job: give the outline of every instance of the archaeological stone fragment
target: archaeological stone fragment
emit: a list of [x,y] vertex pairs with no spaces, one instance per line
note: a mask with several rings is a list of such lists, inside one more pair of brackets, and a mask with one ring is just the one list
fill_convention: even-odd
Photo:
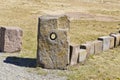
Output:
[[78,45],[70,45],[70,65],[74,65],[77,64],[78,60],[78,55],[80,48],[80,46]]
[[78,61],[79,63],[84,64],[86,60],[87,56],[87,50],[85,49],[80,49],[78,55],[79,53]]
[[114,42],[110,40],[114,39],[110,36],[102,36],[104,37],[99,37],[98,40],[101,40],[103,43],[103,51],[107,51],[108,50],[111,48],[112,48],[112,44],[114,44],[110,42]]
[[120,34],[118,33],[116,34],[110,34],[110,36],[114,37],[114,47],[118,47],[116,46],[120,45]]
[[14,52],[16,52],[21,50],[22,44],[22,35],[23,33],[21,29],[16,27],[0,27],[0,51],[3,52],[11,52],[9,53]]
[[93,41],[93,42],[95,46],[95,54],[101,53],[103,50],[103,42],[98,40],[97,40]]
[[62,15],[56,16],[46,15],[48,16],[43,16],[39,17],[38,28],[38,37],[37,41],[38,39],[37,54],[37,65],[43,67],[43,68],[52,69],[66,69],[66,68],[69,63],[69,39],[68,35],[69,23],[69,18],[68,20],[67,16]]

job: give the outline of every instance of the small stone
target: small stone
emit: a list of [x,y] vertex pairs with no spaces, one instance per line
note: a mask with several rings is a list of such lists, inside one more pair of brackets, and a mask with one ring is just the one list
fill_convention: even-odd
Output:
[[90,42],[86,42],[86,44],[90,45],[90,55],[93,55],[95,52],[95,46],[93,42],[89,41]]
[[8,53],[20,51],[22,47],[22,35],[23,33],[21,29],[16,27],[0,27],[0,51],[3,52],[8,52]]
[[95,46],[95,54],[101,53],[103,50],[103,45],[102,41],[96,40],[97,41],[93,41],[93,42]]
[[88,56],[92,53],[89,53],[93,50],[90,49],[92,49],[90,44],[89,44],[85,43],[87,44],[82,44],[80,45],[80,49],[86,49],[87,51],[87,57],[90,57]]
[[78,54],[80,47],[79,45],[71,45],[70,48],[70,65],[74,65],[77,64],[78,60]]
[[79,57],[78,62],[84,64],[87,57],[87,50],[85,49],[80,49],[79,52]]
[[120,45],[120,34],[110,34],[110,36],[114,37],[114,47],[116,47]]
[[110,49],[111,45],[111,41],[112,37],[110,36],[102,36],[104,37],[100,37],[97,39],[103,41],[103,51],[106,51]]

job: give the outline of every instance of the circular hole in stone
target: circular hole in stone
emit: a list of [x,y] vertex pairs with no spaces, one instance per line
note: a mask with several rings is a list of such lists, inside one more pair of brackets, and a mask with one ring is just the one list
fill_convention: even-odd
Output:
[[57,38],[57,34],[54,32],[53,31],[50,35],[50,39],[53,40],[55,40]]

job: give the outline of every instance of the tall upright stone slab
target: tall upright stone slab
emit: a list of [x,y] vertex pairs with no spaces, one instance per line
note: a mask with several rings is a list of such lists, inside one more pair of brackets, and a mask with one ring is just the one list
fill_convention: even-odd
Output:
[[78,54],[80,49],[80,45],[70,45],[70,65],[74,65],[78,63]]
[[93,42],[95,46],[95,54],[101,53],[103,50],[103,42],[98,40],[97,40],[93,41]]
[[17,27],[0,27],[0,51],[3,52],[9,52],[7,53],[17,52],[21,50],[22,46],[22,37],[23,33],[22,29],[21,29]]
[[116,34],[110,34],[110,37],[111,35],[114,39],[114,47],[116,47],[120,45],[120,34],[118,33]]
[[67,17],[67,16],[62,15],[58,16],[52,16],[48,15],[46,16],[42,16],[39,18],[38,29],[38,38],[37,55],[37,65],[43,67],[43,68],[52,69],[66,69],[66,68],[69,63],[69,39],[67,34],[68,32],[69,25],[69,21]]

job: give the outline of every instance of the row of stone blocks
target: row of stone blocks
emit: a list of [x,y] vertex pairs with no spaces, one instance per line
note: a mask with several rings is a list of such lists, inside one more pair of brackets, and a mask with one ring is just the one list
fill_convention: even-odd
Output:
[[39,17],[38,26],[38,36],[37,43],[38,41],[37,50],[37,65],[43,67],[43,68],[52,69],[67,69],[65,68],[69,65],[74,65],[78,63],[82,63],[82,65],[90,54],[94,54],[101,53],[103,51],[105,51],[111,48],[113,48],[119,45],[120,43],[120,34],[112,34],[109,36],[99,37],[98,40],[91,42],[86,42],[85,44],[79,45],[70,45],[68,33],[70,26],[70,22],[67,16],[63,15],[56,16],[46,15],[48,16],[43,16]]
[[22,35],[23,33],[21,29],[17,27],[0,27],[0,52],[5,52],[9,53],[16,52],[20,51],[22,46]]
[[84,64],[86,59],[90,56],[89,55],[97,54],[103,52],[103,51],[107,51],[107,50],[111,49],[120,45],[120,33],[115,33],[117,34],[111,34],[108,36],[99,37],[98,40],[93,41],[89,42],[84,43],[86,44],[76,45],[71,45],[71,50],[72,50],[70,54],[71,54],[70,61],[70,65],[74,65],[78,63],[80,63]]

